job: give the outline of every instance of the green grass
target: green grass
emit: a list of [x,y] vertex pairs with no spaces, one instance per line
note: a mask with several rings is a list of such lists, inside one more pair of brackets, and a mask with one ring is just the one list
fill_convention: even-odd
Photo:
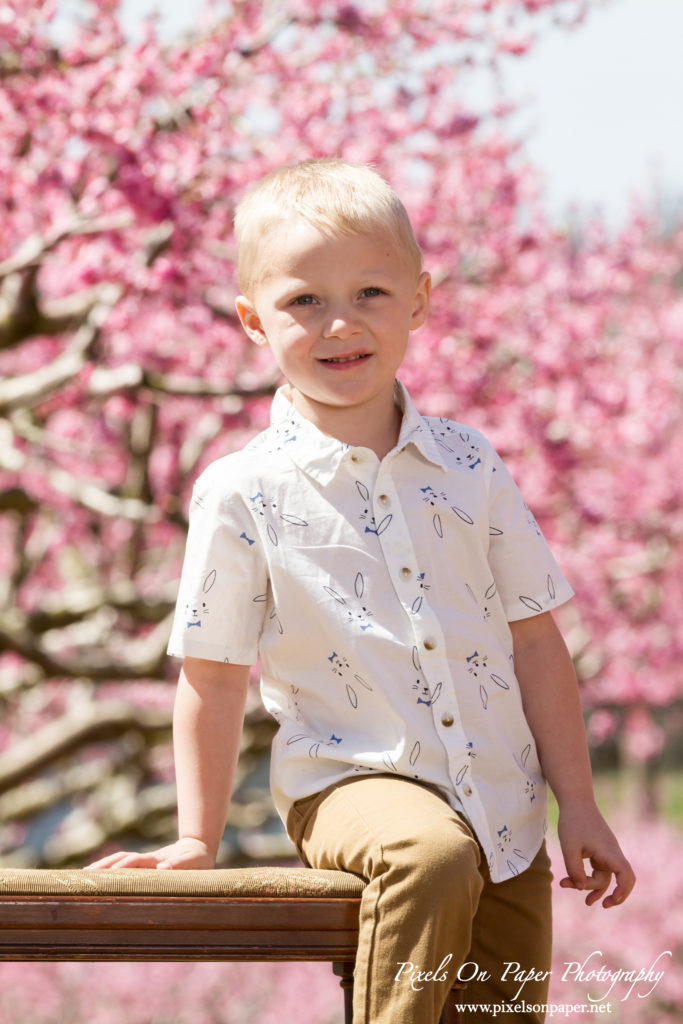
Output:
[[[642,771],[634,768],[620,771],[596,772],[594,776],[594,787],[599,808],[608,820],[619,815],[628,814],[643,815],[649,806],[653,808],[657,816],[683,832],[683,771],[665,770],[652,782],[648,783]],[[557,827],[558,811],[556,802],[551,795],[549,810],[549,821],[553,829]]]

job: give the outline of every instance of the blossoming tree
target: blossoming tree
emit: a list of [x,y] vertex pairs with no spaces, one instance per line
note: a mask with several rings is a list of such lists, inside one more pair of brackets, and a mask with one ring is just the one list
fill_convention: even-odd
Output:
[[[467,76],[484,69],[494,84],[499,62],[521,56],[548,20],[572,23],[585,16],[588,0],[376,0],[362,5],[333,0],[242,0],[208,6],[189,37],[164,42],[151,21],[136,41],[125,37],[116,0],[89,0],[67,33],[55,29],[58,0],[4,0],[0,6],[0,656],[0,817],[16,823],[3,834],[6,856],[31,839],[46,864],[79,861],[117,835],[157,842],[172,830],[173,792],[168,780],[169,697],[174,670],[164,657],[193,479],[211,458],[238,447],[264,425],[276,377],[267,357],[249,346],[235,318],[232,213],[246,186],[274,165],[332,153],[375,164],[405,198],[435,281],[433,315],[416,340],[403,375],[423,409],[483,428],[516,469],[520,484],[580,596],[565,620],[597,739],[624,724],[635,752],[647,757],[660,748],[666,723],[655,709],[681,705],[681,482],[673,439],[681,429],[681,232],[664,235],[640,212],[616,239],[589,224],[580,238],[552,229],[540,210],[536,182],[508,128],[509,107],[495,89],[479,110],[465,100]],[[245,735],[245,773],[267,748],[270,730],[253,702]],[[58,802],[72,809],[46,844],[42,837]],[[263,819],[253,804],[234,813],[244,824]]]

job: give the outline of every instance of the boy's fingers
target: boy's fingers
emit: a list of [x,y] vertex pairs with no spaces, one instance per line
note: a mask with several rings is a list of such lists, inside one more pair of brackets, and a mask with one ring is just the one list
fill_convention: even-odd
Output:
[[561,887],[589,891],[585,901],[589,907],[598,902],[608,889],[614,873],[616,884],[613,892],[606,896],[602,902],[603,907],[608,908],[621,904],[629,895],[635,884],[635,875],[630,865],[626,861],[623,866],[613,870],[608,868],[594,866],[591,875],[577,878],[577,873],[572,877],[565,877],[559,883]]
[[586,905],[590,906],[597,902],[606,891],[610,883],[612,876],[611,870],[602,868],[594,868],[592,874],[586,879],[586,888],[592,890],[586,898]]
[[[635,883],[635,875],[616,839],[599,814],[582,822],[581,815],[570,809],[570,813],[563,818],[561,813],[558,828],[560,842],[568,876],[560,881],[560,887],[588,891],[585,901],[588,907],[601,900],[603,907],[607,908],[620,904],[628,897]],[[613,875],[615,880],[613,891],[607,895]],[[589,863],[590,876],[586,874],[584,860]]]
[[624,867],[615,871],[616,885],[614,891],[603,900],[603,907],[607,908],[621,904],[629,895],[635,884],[636,879],[635,874],[630,864],[626,862]]
[[134,868],[159,869],[164,870],[209,868],[214,866],[214,859],[210,856],[204,843],[191,837],[182,839],[171,845],[154,851],[144,852],[117,851],[88,865],[86,870]]
[[117,864],[124,854],[117,852],[118,853],[111,854],[94,862],[85,866],[84,870],[92,870],[108,868]]
[[118,853],[110,855],[87,866],[86,870],[95,870],[106,869],[139,867],[143,868],[156,867],[158,857],[152,854],[133,853],[122,851]]
[[622,903],[629,895],[635,884],[635,874],[630,864],[622,854],[612,859],[611,863],[599,865],[591,860],[593,871],[590,881],[590,888],[594,890],[585,902],[590,905],[600,899],[608,889],[613,873],[616,883],[613,891],[602,902],[603,907],[608,908]]
[[560,885],[565,888],[573,888],[581,891],[587,887],[587,879],[582,857],[580,852],[575,855],[566,852],[564,856],[567,877],[561,880]]
[[586,902],[594,902],[608,887],[612,874],[610,870],[592,865],[592,874],[587,875],[582,856],[575,857],[567,856],[564,862],[569,875],[560,881],[560,886],[564,888],[572,888],[580,891],[592,890]]
[[609,885],[612,875],[611,870],[599,868],[593,870],[592,874],[586,878],[585,888],[600,892],[605,890]]

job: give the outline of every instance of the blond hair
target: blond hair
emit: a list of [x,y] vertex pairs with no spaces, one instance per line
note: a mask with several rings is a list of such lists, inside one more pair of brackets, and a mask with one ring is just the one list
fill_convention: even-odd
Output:
[[237,207],[235,218],[235,232],[238,254],[238,278],[240,290],[249,297],[261,278],[260,265],[264,257],[264,241],[272,230],[299,215],[324,233],[353,235],[370,234],[379,230],[387,232],[419,276],[422,266],[422,256],[404,205],[384,179],[368,166],[348,163],[338,158],[320,158],[282,167],[269,173],[251,188]]

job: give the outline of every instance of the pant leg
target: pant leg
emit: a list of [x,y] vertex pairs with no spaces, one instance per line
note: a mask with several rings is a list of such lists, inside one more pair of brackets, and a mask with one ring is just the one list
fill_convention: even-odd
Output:
[[[472,977],[461,1000],[469,1005],[517,1002],[523,1001],[529,1006],[540,1006],[547,1003],[551,964],[552,929],[551,916],[551,880],[550,860],[544,844],[526,871],[504,882],[492,884],[483,857],[481,867],[484,884],[473,926],[472,947],[461,977],[468,978],[474,974],[474,964],[489,976],[488,980],[478,980]],[[543,1024],[543,1012],[528,1009],[523,1013],[514,1013],[514,1020],[528,1024]],[[463,1019],[473,1024],[489,1024],[491,1016],[484,1011],[463,1013]]]
[[[314,868],[348,870],[369,879],[361,902],[359,944],[354,979],[354,1024],[435,1024],[459,967],[467,958],[472,938],[472,923],[484,882],[479,870],[480,850],[468,826],[433,789],[397,776],[358,776],[328,788],[317,796],[295,804],[288,821],[288,829],[304,861]],[[418,979],[414,971],[435,972],[437,980]]]

